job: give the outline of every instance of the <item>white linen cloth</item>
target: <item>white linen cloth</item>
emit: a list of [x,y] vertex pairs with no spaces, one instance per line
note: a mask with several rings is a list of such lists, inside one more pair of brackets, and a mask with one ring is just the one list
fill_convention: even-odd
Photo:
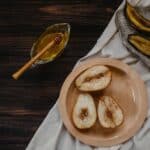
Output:
[[[27,150],[150,150],[150,107],[149,109],[147,117],[142,128],[131,138],[127,141],[121,144],[110,147],[100,147],[94,148],[79,141],[77,139],[70,135],[66,128],[64,126],[59,114],[57,101],[56,103],[50,111],[45,119],[33,137],[26,149]],[[150,84],[149,75],[150,71],[139,59],[137,63],[132,64],[133,61],[136,60],[127,50],[123,45],[116,26],[115,23],[115,13],[110,22],[103,33],[98,40],[96,44],[90,52],[85,57],[78,61],[77,65],[76,66],[81,63],[80,62],[85,60],[91,57],[106,57],[108,56],[119,59],[129,64],[131,63],[131,67],[137,71],[144,78],[148,93],[149,99],[149,107],[150,105]],[[130,0],[131,3],[135,5],[136,4],[140,6],[149,6],[150,4],[150,0],[141,0],[137,2],[137,0]],[[124,6],[125,2],[124,0],[118,9],[122,8]]]

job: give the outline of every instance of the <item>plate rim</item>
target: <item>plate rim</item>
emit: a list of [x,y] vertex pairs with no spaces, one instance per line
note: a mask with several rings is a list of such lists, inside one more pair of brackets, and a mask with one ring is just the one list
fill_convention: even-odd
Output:
[[[137,133],[137,132],[141,127],[143,124],[147,114],[148,108],[147,93],[146,88],[144,84],[144,82],[140,77],[137,72],[132,69],[131,68],[131,67],[119,60],[118,60],[111,58],[90,58],[92,59],[84,60],[86,61],[80,63],[77,67],[75,67],[72,71],[67,77],[64,82],[61,88],[58,101],[58,105],[61,118],[65,126],[71,135],[76,138],[80,141],[86,144],[93,146],[104,146],[104,147],[108,146],[112,146],[126,141]],[[75,128],[71,121],[70,120],[68,116],[67,109],[63,109],[65,108],[65,104],[64,99],[66,99],[68,89],[63,87],[70,87],[70,85],[73,81],[81,72],[90,67],[98,64],[111,66],[119,69],[125,72],[132,77],[133,80],[138,79],[138,83],[136,83],[136,85],[140,85],[140,89],[139,91],[141,94],[142,92],[144,97],[141,102],[142,103],[142,107],[138,112],[138,116],[134,122],[138,120],[138,124],[133,128],[132,126],[132,131],[130,127],[130,135],[128,132],[123,135],[123,138],[117,139],[112,139],[104,141],[96,140],[98,139],[88,140],[89,136],[81,134],[78,129],[76,129],[77,133],[75,132]],[[121,65],[124,68],[120,68]]]

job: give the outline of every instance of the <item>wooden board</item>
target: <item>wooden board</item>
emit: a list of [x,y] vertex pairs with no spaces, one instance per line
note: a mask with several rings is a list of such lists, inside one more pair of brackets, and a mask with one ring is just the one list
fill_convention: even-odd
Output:
[[[85,0],[1,0],[0,3],[0,150],[24,150],[28,143],[43,120],[48,112],[56,101],[59,94],[60,88],[65,78],[69,73],[77,60],[88,52],[94,45],[108,23],[114,12],[122,1],[120,0],[91,0],[93,1]],[[50,25],[58,22],[67,22],[71,24],[71,37],[67,47],[61,56],[54,62],[29,70],[17,81],[12,79],[11,75],[29,59],[30,47],[31,49],[33,43],[40,34]]]

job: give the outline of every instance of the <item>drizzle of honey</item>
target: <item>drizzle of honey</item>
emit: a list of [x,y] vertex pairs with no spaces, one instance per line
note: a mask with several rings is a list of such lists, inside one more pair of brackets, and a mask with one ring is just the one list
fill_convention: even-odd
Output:
[[62,41],[57,45],[53,46],[53,47],[48,49],[41,57],[40,60],[46,61],[48,60],[52,60],[61,53],[65,46],[65,44],[69,37],[68,38],[68,34],[67,32],[61,33],[62,32],[58,32],[56,33],[52,33],[48,34],[41,38],[35,46],[35,48],[34,55],[35,55],[45,47],[49,43],[56,38],[56,37],[61,35],[62,37]]

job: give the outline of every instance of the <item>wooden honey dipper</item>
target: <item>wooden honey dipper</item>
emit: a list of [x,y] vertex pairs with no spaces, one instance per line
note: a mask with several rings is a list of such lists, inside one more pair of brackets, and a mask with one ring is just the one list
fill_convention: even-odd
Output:
[[54,40],[53,40],[47,45],[38,53],[33,57],[30,59],[32,60],[30,60],[16,72],[12,75],[13,78],[17,80],[29,67],[31,67],[32,64],[36,62],[35,61],[39,59],[48,49],[53,47],[59,44],[60,44],[60,43],[62,40],[62,35],[61,34],[57,36],[56,36]]

